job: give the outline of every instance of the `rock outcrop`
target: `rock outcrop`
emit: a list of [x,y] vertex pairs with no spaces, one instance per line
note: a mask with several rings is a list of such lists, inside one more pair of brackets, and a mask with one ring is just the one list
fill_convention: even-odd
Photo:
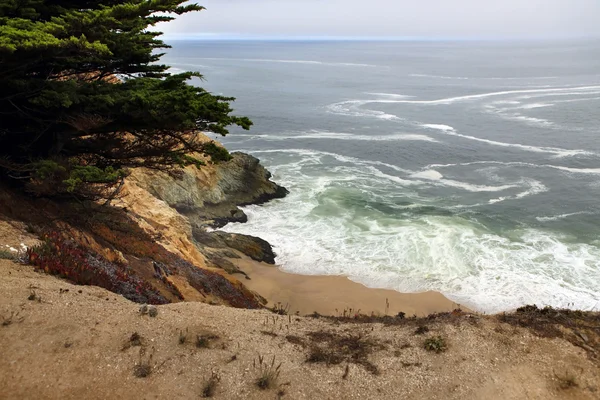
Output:
[[238,207],[251,204],[261,204],[273,199],[286,197],[288,191],[270,180],[271,174],[262,166],[257,158],[247,154],[238,152],[232,154],[233,158],[229,161],[198,168],[191,166],[185,168],[180,178],[175,178],[166,173],[141,169],[134,171],[129,180],[170,206],[189,219],[192,226],[197,227],[221,227],[230,222],[247,222],[247,216]]
[[[56,202],[42,199],[35,199],[8,188],[0,188],[0,220],[11,221],[12,225],[34,226],[38,237],[50,232],[63,238],[72,248],[111,264],[117,269],[123,269],[150,285],[167,301],[197,301],[221,304],[244,308],[259,308],[266,300],[245,287],[239,279],[240,275],[250,278],[229,260],[245,255],[255,260],[274,263],[275,255],[267,242],[259,238],[210,230],[206,228],[220,227],[231,221],[246,221],[246,216],[238,206],[263,203],[271,199],[284,197],[288,191],[270,180],[270,174],[254,156],[236,152],[229,162],[213,163],[205,159],[206,165],[199,168],[189,165],[178,178],[163,172],[141,169],[134,170],[126,181],[120,198],[108,208]],[[59,248],[56,262],[61,264],[60,252]]]

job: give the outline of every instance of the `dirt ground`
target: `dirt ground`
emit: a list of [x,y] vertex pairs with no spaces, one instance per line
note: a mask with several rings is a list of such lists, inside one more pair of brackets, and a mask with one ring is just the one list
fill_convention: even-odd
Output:
[[[502,323],[496,317],[462,313],[441,318],[409,320],[400,324],[387,326],[381,323],[352,323],[332,319],[276,315],[268,311],[251,311],[197,303],[182,303],[159,306],[155,317],[140,313],[140,306],[99,288],[76,286],[11,261],[0,260],[0,399],[194,399],[210,393],[206,385],[212,381],[213,398],[230,399],[600,399],[600,369],[588,352],[562,339],[541,338],[529,330]],[[258,388],[257,380],[262,376],[268,389]],[[427,340],[431,349],[446,350],[438,352],[423,348]]]

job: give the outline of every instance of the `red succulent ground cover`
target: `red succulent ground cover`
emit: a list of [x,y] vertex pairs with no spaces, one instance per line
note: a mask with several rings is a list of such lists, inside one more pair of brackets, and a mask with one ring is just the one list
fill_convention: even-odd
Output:
[[137,277],[127,266],[110,262],[101,256],[64,238],[57,232],[51,232],[43,235],[41,245],[27,250],[27,259],[35,268],[71,281],[77,284],[98,286],[121,295],[133,302],[153,304],[165,304],[170,302],[148,283]]

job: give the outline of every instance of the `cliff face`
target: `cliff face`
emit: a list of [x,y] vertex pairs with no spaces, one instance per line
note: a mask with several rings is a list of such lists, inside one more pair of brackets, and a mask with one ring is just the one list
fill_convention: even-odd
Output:
[[[271,174],[262,166],[257,158],[243,153],[233,153],[230,161],[207,165],[200,168],[193,166],[186,167],[178,178],[163,172],[141,169],[135,170],[128,179],[120,206],[125,207],[141,227],[150,234],[165,248],[200,268],[212,270],[222,274],[232,281],[239,283],[232,275],[237,274],[246,275],[227,259],[239,258],[242,253],[255,260],[275,264],[275,255],[267,242],[259,238],[210,230],[206,228],[218,228],[230,222],[245,222],[247,218],[240,206],[251,204],[260,204],[270,200],[286,196],[288,191],[270,180]],[[173,284],[181,290],[187,289],[186,299],[203,300],[190,291],[186,279],[173,279]]]
[[233,153],[231,161],[205,166],[199,169],[194,166],[187,167],[180,178],[176,179],[166,173],[146,170],[135,170],[129,179],[132,183],[148,192],[154,197],[163,201],[182,215],[188,218],[193,227],[221,227],[230,222],[246,222],[247,216],[237,207],[250,204],[260,204],[272,199],[285,197],[289,191],[270,180],[271,174],[260,164],[258,159],[250,155],[242,153]]
[[165,301],[197,301],[223,304],[246,308],[256,308],[266,301],[261,296],[248,290],[238,278],[245,276],[229,259],[239,258],[244,254],[256,260],[274,263],[274,255],[269,244],[258,238],[209,230],[206,228],[222,226],[230,221],[244,221],[246,216],[238,206],[259,203],[286,196],[287,190],[270,181],[270,175],[254,156],[235,152],[231,161],[214,164],[210,163],[200,168],[189,166],[178,179],[166,173],[141,169],[135,170],[127,180],[121,198],[110,208],[87,209],[77,204],[59,204],[47,200],[33,199],[6,188],[0,191],[0,220],[8,221],[14,226],[20,225],[32,227],[40,236],[52,231],[55,238],[62,237],[69,248],[59,249],[56,241],[50,245],[58,250],[52,257],[53,266],[60,271],[63,254],[84,252],[94,259],[99,257],[116,268],[132,274],[156,289]]

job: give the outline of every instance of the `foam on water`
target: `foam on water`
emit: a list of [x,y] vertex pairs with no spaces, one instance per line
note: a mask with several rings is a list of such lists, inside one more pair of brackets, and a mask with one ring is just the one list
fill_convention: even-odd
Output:
[[551,216],[543,216],[536,217],[537,220],[541,222],[548,222],[557,221],[568,218],[572,216],[581,215],[589,215],[594,214],[586,211],[583,211],[579,212],[569,213]]
[[331,140],[375,141],[423,141],[435,143],[439,143],[439,141],[427,135],[402,133],[383,135],[371,135],[359,134],[341,133],[325,131],[311,131],[307,132],[303,132],[272,135],[254,135],[250,137],[253,138],[269,141],[279,141],[292,139]]
[[440,124],[422,124],[421,126],[424,128],[436,130],[445,134],[471,140],[485,143],[496,146],[517,148],[523,150],[531,152],[552,154],[557,157],[565,157],[581,155],[592,155],[595,153],[583,150],[571,150],[549,147],[542,147],[511,143],[502,142],[465,135],[459,133],[451,126]]
[[364,100],[349,100],[328,105],[326,108],[329,113],[340,115],[358,117],[373,117],[386,120],[403,120],[403,119],[395,115],[376,110],[363,109],[360,107],[371,102],[372,101]]
[[[274,245],[278,262],[285,271],[313,275],[344,275],[367,286],[388,288],[404,292],[440,290],[455,301],[485,312],[496,312],[531,303],[564,307],[572,302],[576,308],[591,309],[600,301],[600,249],[587,244],[569,244],[556,234],[533,229],[516,232],[513,239],[501,236],[464,217],[447,213],[418,212],[422,209],[435,210],[437,200],[417,196],[405,184],[406,179],[400,178],[391,193],[381,196],[379,178],[389,179],[372,164],[350,164],[339,170],[328,168],[325,172],[319,162],[329,154],[285,150],[280,162],[281,151],[260,152],[264,160],[275,175],[275,179],[291,189],[289,197],[260,206],[251,206],[244,208],[250,218],[247,224],[229,224],[224,230],[260,236]],[[418,177],[435,184],[445,180],[439,172],[423,171]],[[394,205],[389,199],[395,198],[394,191],[410,201],[412,207]],[[540,183],[529,182],[528,192],[542,190]],[[399,214],[380,211],[384,205],[403,211]],[[342,156],[341,160],[357,162]]]
[[536,168],[548,168],[555,169],[571,173],[578,174],[600,174],[600,168],[577,168],[562,166],[546,164],[536,164],[521,162],[512,162],[490,161],[477,161],[473,162],[450,164],[432,164],[427,166],[427,168],[446,168],[460,166],[485,165],[486,164],[506,166],[516,166]]

